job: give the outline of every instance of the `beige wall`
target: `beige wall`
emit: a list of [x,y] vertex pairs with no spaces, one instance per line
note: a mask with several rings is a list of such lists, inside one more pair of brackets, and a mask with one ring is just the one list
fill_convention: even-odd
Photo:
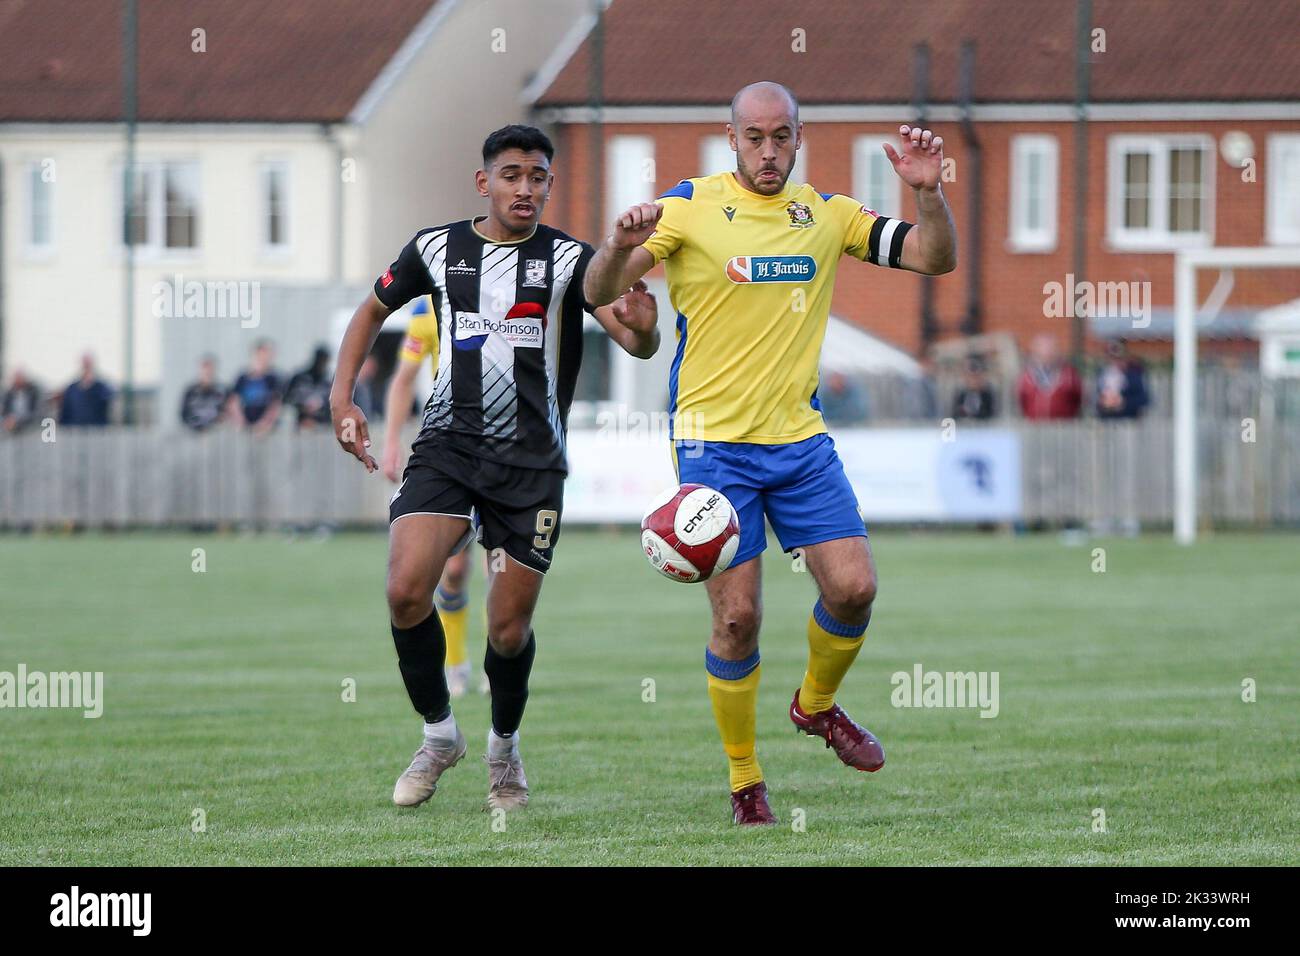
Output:
[[[0,135],[0,161],[4,168],[4,290],[3,369],[6,379],[17,365],[25,368],[46,387],[58,387],[74,378],[79,355],[86,350],[96,353],[102,373],[115,384],[122,382],[125,364],[124,301],[125,254],[121,239],[121,167],[125,153],[120,126],[42,126],[5,129]],[[143,129],[138,139],[138,160],[188,160],[198,163],[199,248],[137,254],[135,281],[135,381],[140,388],[159,383],[162,321],[234,321],[217,317],[168,319],[154,314],[155,285],[179,275],[183,281],[316,282],[331,279],[337,177],[335,149],[322,129],[310,126],[214,125]],[[263,249],[260,170],[265,160],[283,160],[289,167],[289,251],[270,255]],[[25,237],[29,199],[26,172],[29,163],[53,160],[53,249],[43,254],[31,253]],[[360,272],[359,242],[345,253],[345,271]],[[344,206],[349,218],[362,216],[365,207],[357,204]],[[242,332],[254,338],[255,327]]]
[[[481,146],[488,133],[506,123],[527,121],[527,107],[519,101],[522,90],[590,6],[591,0],[461,0],[453,5],[427,43],[358,129],[370,223],[367,264],[371,273],[381,272],[419,228],[482,214],[486,204],[474,190],[474,173],[481,164]],[[494,30],[504,30],[504,52],[493,52]]]

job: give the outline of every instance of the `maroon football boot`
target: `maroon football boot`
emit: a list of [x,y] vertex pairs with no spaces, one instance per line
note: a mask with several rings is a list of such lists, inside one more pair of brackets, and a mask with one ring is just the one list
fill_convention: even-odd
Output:
[[738,825],[771,825],[777,822],[767,802],[767,788],[763,781],[756,783],[731,793],[734,823]]
[[855,722],[835,703],[827,710],[810,715],[803,712],[799,705],[799,691],[796,690],[790,709],[790,717],[797,729],[806,734],[823,738],[827,747],[833,749],[843,763],[861,771],[873,772],[881,768],[885,761],[883,749],[875,736]]

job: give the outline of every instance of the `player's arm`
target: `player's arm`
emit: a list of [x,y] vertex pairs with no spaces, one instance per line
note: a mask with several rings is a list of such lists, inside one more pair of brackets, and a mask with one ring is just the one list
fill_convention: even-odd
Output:
[[631,288],[610,305],[597,307],[592,314],[614,341],[628,353],[640,359],[648,359],[657,353],[660,342],[658,323],[657,301],[644,282],[638,279]]
[[367,420],[353,398],[357,378],[362,364],[372,348],[384,321],[392,312],[419,296],[433,293],[435,289],[420,247],[421,240],[431,230],[421,230],[402,250],[398,258],[375,283],[372,292],[358,307],[347,327],[336,362],[336,372],[330,395],[330,406],[336,437],[343,449],[365,464],[368,472],[374,472],[379,467],[366,449],[370,446]]
[[655,265],[656,257],[642,246],[655,231],[663,213],[663,206],[659,203],[645,203],[632,206],[615,221],[613,231],[597,251],[587,268],[583,285],[583,292],[587,302],[599,307],[612,303]]
[[956,232],[950,210],[942,193],[940,183],[943,161],[943,139],[927,129],[905,125],[900,127],[901,152],[885,142],[883,149],[900,178],[915,191],[919,220],[904,236],[899,264],[902,268],[922,274],[937,275],[951,272],[956,266]]
[[412,399],[413,386],[421,365],[421,360],[411,361],[405,356],[405,347],[397,369],[393,375],[388,389],[385,406],[386,412],[385,430],[382,457],[382,470],[389,481],[397,481],[400,463],[400,432],[409,415]]
[[354,390],[361,365],[372,348],[384,321],[392,311],[372,293],[358,306],[348,325],[339,349],[336,365],[336,372],[330,395],[330,407],[336,438],[343,449],[363,463],[369,473],[375,471],[378,466],[367,450],[370,444],[366,417],[354,400]]

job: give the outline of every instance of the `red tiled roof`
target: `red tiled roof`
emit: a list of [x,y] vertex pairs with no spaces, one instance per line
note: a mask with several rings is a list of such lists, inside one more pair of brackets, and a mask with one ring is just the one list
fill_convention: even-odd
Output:
[[[805,104],[910,102],[913,95],[913,45],[924,40],[930,44],[931,102],[954,102],[957,96],[961,40],[976,40],[975,99],[984,102],[1072,102],[1074,94],[1076,0],[810,0],[795,6],[784,0],[746,0],[739,4],[714,0],[615,0],[605,16],[604,103],[622,105],[725,104],[739,87],[761,78],[787,83]],[[1106,52],[1092,55],[1092,100],[1099,101],[1291,100],[1300,98],[1300,0],[1093,0],[1092,25],[1105,30]],[[583,104],[589,99],[590,35],[537,101],[540,106]],[[805,30],[806,52],[792,51],[792,30]]]
[[[146,121],[337,121],[344,118],[436,0],[138,0],[139,119]],[[0,0],[0,121],[108,121],[122,118],[123,4],[118,0]],[[205,30],[206,53],[192,52],[192,30]]]

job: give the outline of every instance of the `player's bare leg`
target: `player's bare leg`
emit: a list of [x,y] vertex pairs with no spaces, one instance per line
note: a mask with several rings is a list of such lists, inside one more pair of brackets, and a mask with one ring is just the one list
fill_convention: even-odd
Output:
[[425,718],[424,742],[394,786],[393,801],[400,806],[416,806],[432,796],[442,773],[464,758],[467,742],[451,716],[444,667],[445,646],[440,623],[433,606],[433,592],[449,555],[463,540],[470,526],[467,519],[441,515],[411,514],[397,518],[390,526],[390,546],[386,592],[400,669],[414,708]]
[[758,635],[761,622],[761,560],[756,557],[730,568],[706,582],[712,613],[712,630],[706,660],[710,698],[719,732],[728,757],[734,823],[745,825],[776,823],[767,802],[765,785],[755,751],[755,719],[759,676]]
[[501,550],[495,550],[489,558],[488,623],[488,644],[484,666],[491,688],[492,727],[489,731],[485,758],[489,772],[488,808],[509,810],[525,807],[528,801],[528,787],[518,747],[518,730],[528,695],[528,682],[536,647],[531,623],[543,580],[542,574],[516,561]]
[[446,673],[450,697],[454,700],[465,695],[470,674],[470,665],[467,654],[466,639],[469,610],[468,586],[471,568],[469,553],[467,549],[448,558],[435,592],[435,604],[446,635]]
[[807,564],[819,588],[819,598],[808,627],[809,663],[802,686],[796,692],[789,711],[793,723],[804,733],[821,737],[845,764],[859,770],[876,771],[885,763],[883,749],[874,735],[854,722],[834,701],[835,694],[864,641],[878,582],[868,540],[864,537],[846,537],[807,546],[804,551]]

